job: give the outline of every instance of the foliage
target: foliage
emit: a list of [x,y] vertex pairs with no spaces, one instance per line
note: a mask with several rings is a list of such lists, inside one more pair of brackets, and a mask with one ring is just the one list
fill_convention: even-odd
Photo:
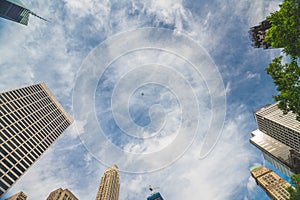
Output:
[[293,175],[292,174],[291,179],[294,185],[295,183],[296,187],[295,189],[291,187],[288,188],[288,192],[290,193],[290,197],[289,200],[300,200],[300,174],[295,174],[297,175]]
[[300,57],[300,5],[299,7],[300,1],[298,0],[285,0],[280,6],[280,10],[272,13],[266,18],[272,24],[271,28],[267,30],[265,41],[275,48],[284,48],[283,51],[288,54],[294,57]]
[[275,101],[280,101],[278,106],[285,114],[291,111],[296,114],[297,120],[300,120],[300,66],[298,66],[296,57],[292,57],[290,63],[282,64],[282,56],[281,56],[274,59],[265,70],[272,77],[274,82],[277,87],[277,91],[281,93],[278,95],[274,95],[273,97]]

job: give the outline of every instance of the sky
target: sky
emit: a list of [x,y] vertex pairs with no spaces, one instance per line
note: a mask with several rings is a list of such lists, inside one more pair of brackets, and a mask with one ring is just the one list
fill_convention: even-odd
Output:
[[58,188],[68,188],[81,200],[95,199],[100,179],[106,168],[114,164],[118,164],[121,179],[120,200],[131,200],[146,199],[149,194],[148,185],[160,187],[159,191],[165,199],[212,199],[217,200],[236,199],[251,200],[268,198],[250,176],[249,168],[257,164],[266,166],[274,170],[270,164],[264,162],[262,155],[256,148],[249,143],[251,132],[257,128],[252,112],[265,104],[273,103],[272,95],[276,94],[276,89],[271,78],[265,73],[264,69],[272,59],[281,54],[279,49],[264,50],[251,47],[248,31],[250,27],[256,25],[270,13],[279,9],[280,1],[270,0],[166,0],[162,1],[146,0],[109,1],[91,0],[38,1],[24,0],[23,3],[32,11],[49,20],[47,23],[31,15],[28,27],[0,18],[0,88],[2,92],[42,82],[47,85],[75,121],[60,137],[9,191],[2,199],[20,191],[25,192],[30,200],[46,199],[50,192]]

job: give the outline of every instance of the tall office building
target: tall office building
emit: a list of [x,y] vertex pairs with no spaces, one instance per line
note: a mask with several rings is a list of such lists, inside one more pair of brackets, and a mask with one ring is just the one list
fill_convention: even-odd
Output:
[[72,192],[67,189],[64,189],[64,190],[61,188],[55,190],[50,193],[46,200],[78,200],[78,199]]
[[289,199],[289,193],[286,189],[291,186],[288,182],[281,178],[275,173],[273,171],[262,166],[255,166],[250,169],[252,177],[254,178],[257,184],[258,185],[266,192],[271,199],[276,200],[285,200]]
[[37,17],[46,21],[48,21],[32,12],[24,6],[20,0],[1,0],[0,3],[0,17],[16,22],[21,24],[26,25],[28,24],[29,16],[29,14],[31,14]]
[[258,130],[252,131],[252,137],[249,142],[251,143],[263,152],[264,158],[268,161],[278,169],[288,176],[300,173],[300,122],[296,120],[296,116],[291,112],[285,115],[283,113],[279,108],[278,110],[277,104],[272,104],[259,109],[255,113],[255,118],[257,122],[258,126]]
[[20,192],[10,197],[6,198],[6,200],[26,200],[27,198],[27,196],[22,192]]
[[119,171],[117,166],[115,165],[113,165],[105,171],[104,175],[102,176],[98,191],[97,193],[96,200],[118,200],[119,198],[120,180]]
[[29,168],[49,147],[70,125],[73,121],[43,82],[39,84],[2,93],[0,93],[0,143],[0,197],[26,172]]

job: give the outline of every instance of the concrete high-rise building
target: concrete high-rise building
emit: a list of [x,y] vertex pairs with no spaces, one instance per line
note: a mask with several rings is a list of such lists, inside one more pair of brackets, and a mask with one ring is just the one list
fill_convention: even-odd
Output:
[[70,125],[73,121],[44,83],[38,84],[6,92],[0,93],[0,169],[0,197],[9,189],[50,146]]
[[289,176],[295,173],[300,173],[300,122],[296,120],[296,115],[290,112],[290,113],[284,115],[282,111],[277,107],[277,104],[272,104],[264,107],[255,112],[255,118],[257,122],[258,126],[258,130],[252,131],[252,137],[249,142],[251,143],[263,152],[264,158],[282,172],[288,176]]
[[0,17],[16,22],[21,24],[26,25],[28,24],[29,16],[29,14],[31,14],[37,17],[46,21],[48,21],[32,12],[24,6],[20,0],[1,0],[0,3]]
[[119,199],[120,181],[119,171],[117,166],[115,165],[113,165],[105,171],[104,175],[102,176],[98,191],[97,193],[96,200],[117,200]]
[[72,192],[67,189],[64,189],[64,190],[61,188],[55,190],[50,193],[46,200],[78,200],[78,199]]
[[275,173],[271,170],[262,166],[255,166],[250,169],[252,177],[254,178],[257,184],[258,185],[266,192],[271,199],[276,200],[285,200],[289,199],[289,193],[286,189],[291,186],[288,182],[281,178]]
[[20,192],[10,197],[6,198],[6,200],[26,200],[27,198],[27,196],[22,192]]

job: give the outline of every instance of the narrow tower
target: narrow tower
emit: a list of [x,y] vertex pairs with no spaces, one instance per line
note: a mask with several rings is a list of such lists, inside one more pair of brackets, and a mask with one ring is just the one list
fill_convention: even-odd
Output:
[[49,147],[70,125],[73,121],[44,83],[30,86],[6,92],[0,93],[0,178],[0,197],[26,172]]
[[48,21],[43,18],[32,12],[24,6],[20,0],[0,0],[0,17],[16,22],[25,25],[27,25],[29,20],[29,14],[31,14],[43,20]]
[[97,193],[96,200],[118,200],[119,198],[120,180],[119,171],[117,165],[113,165],[105,171],[104,175],[102,176],[98,191]]

